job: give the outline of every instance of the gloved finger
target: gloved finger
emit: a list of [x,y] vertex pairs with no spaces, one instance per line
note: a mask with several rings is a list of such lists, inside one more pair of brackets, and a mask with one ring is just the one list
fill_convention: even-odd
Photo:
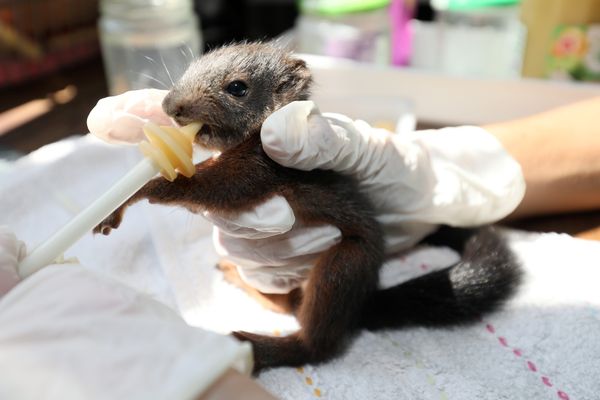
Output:
[[162,101],[168,92],[167,90],[151,89],[144,89],[126,92],[122,94],[101,99],[88,115],[87,125],[90,132],[104,141],[115,143],[139,143],[144,137],[142,126],[150,120],[159,125],[175,125],[171,119],[162,109]]
[[[273,160],[285,166],[308,170],[312,169],[320,148],[319,143],[313,143],[308,124],[308,115],[319,113],[313,101],[297,101],[286,105],[269,116],[264,122],[261,129],[261,138],[264,150]],[[329,126],[316,127],[319,132],[325,136],[331,136]]]
[[317,227],[296,226],[286,233],[262,239],[249,239],[231,236],[216,228],[213,238],[217,251],[221,256],[232,259],[238,264],[249,267],[268,266],[281,266],[297,264],[301,259],[303,263],[307,258],[313,258],[341,240],[341,233],[338,228],[330,225],[322,225]]
[[295,222],[295,216],[293,211],[286,199],[284,197],[277,195],[250,211],[244,212],[233,218],[216,213],[206,212],[203,215],[224,233],[231,237],[251,239],[260,239],[282,234],[289,231],[293,226]]
[[343,115],[330,113],[321,115],[313,101],[297,101],[289,104],[276,111],[265,120],[261,129],[261,137],[264,150],[273,160],[285,166],[305,170],[310,170],[318,168],[335,170],[339,172],[356,175],[360,179],[365,179],[378,171],[389,155],[385,153],[390,146],[386,146],[393,136],[389,131],[373,128],[363,121],[355,121]]
[[261,137],[264,150],[273,160],[284,166],[305,170],[325,167],[332,168],[331,161],[336,159],[341,152],[347,141],[346,132],[339,130],[335,131],[329,123],[319,112],[313,101],[297,101],[289,104],[276,111],[267,118],[261,127]]
[[21,280],[17,272],[18,263],[26,256],[26,248],[24,243],[17,239],[13,232],[9,230],[6,226],[0,226],[0,297],[7,293],[11,289]]

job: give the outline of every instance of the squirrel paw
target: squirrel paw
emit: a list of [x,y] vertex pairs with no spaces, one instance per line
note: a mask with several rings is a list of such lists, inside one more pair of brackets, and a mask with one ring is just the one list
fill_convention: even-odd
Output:
[[117,229],[122,221],[122,213],[119,209],[111,214],[93,229],[93,233],[96,234],[100,233],[104,235],[109,235],[113,229]]

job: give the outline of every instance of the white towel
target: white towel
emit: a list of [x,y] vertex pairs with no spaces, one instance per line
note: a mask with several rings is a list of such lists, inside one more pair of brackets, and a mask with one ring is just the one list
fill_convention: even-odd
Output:
[[[360,333],[343,356],[323,365],[273,369],[262,374],[257,380],[278,397],[285,399],[551,399],[600,399],[600,243],[574,239],[566,235],[510,233],[512,246],[522,260],[526,270],[525,285],[503,311],[489,315],[471,326],[452,329],[433,329],[417,328]],[[284,334],[298,328],[294,318],[266,311],[241,291],[225,282],[214,266],[218,260],[211,243],[211,226],[201,218],[181,209],[144,204],[132,206],[121,227],[108,237],[87,235],[68,252],[66,256],[77,256],[87,268],[102,269],[134,288],[146,292],[180,312],[189,323],[222,333],[240,329],[275,334]],[[0,174],[0,224],[7,224],[31,246],[42,241],[105,190],[139,158],[135,149],[105,145],[89,137],[67,140],[48,146],[17,162]],[[422,248],[416,250],[383,271],[382,279],[388,285],[451,263],[457,256],[445,249]]]

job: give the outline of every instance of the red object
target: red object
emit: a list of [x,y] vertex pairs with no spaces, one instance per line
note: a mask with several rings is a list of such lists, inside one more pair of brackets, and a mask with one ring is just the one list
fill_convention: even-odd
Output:
[[95,57],[99,52],[99,45],[95,42],[86,44],[82,44],[69,48],[47,54],[41,59],[37,61],[23,60],[8,60],[0,62],[0,88],[13,85],[46,75],[59,69]]

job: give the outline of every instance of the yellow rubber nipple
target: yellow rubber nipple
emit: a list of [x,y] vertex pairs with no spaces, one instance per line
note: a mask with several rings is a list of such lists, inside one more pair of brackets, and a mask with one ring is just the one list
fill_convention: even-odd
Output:
[[193,162],[193,143],[195,136],[202,127],[202,123],[198,122],[192,123],[180,128],[169,126],[160,126],[148,121],[143,128],[143,130],[148,140],[140,143],[139,148],[144,155],[153,161],[160,169],[161,175],[170,181],[173,181],[179,173],[189,178],[194,174],[195,170]]

